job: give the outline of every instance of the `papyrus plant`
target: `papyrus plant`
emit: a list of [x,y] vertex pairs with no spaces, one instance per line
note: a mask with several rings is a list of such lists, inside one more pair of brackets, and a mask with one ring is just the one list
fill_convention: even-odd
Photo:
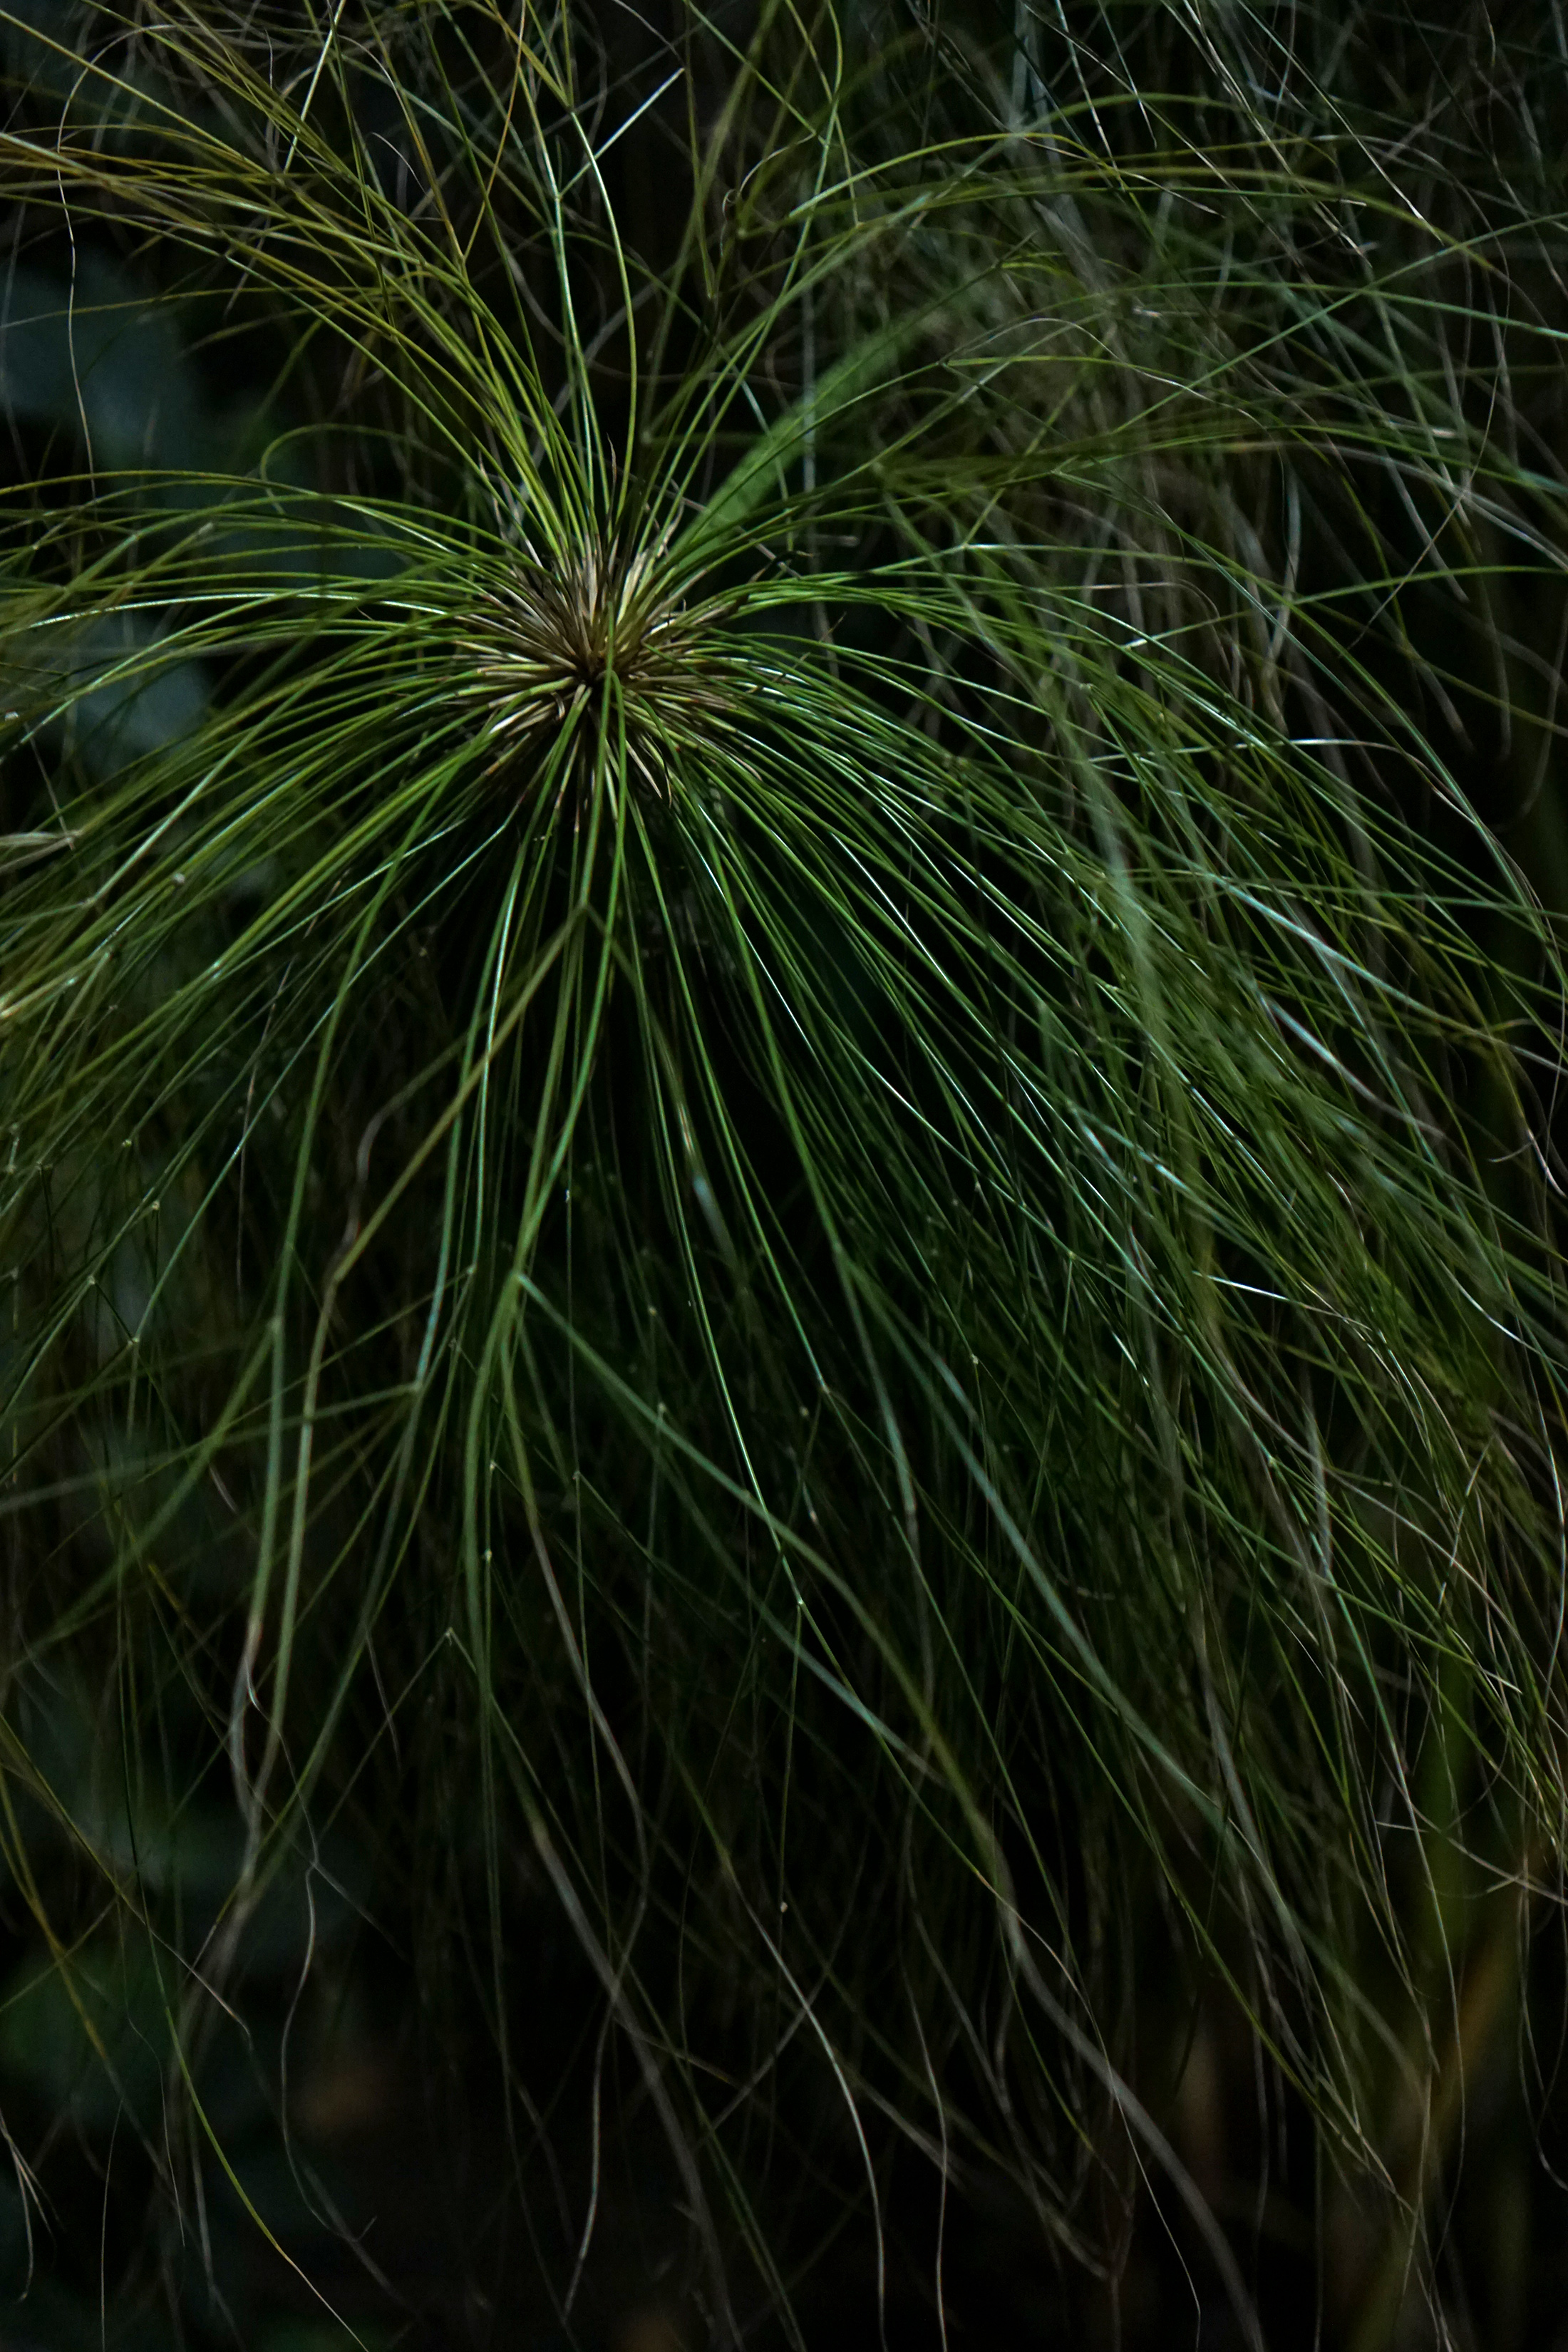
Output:
[[[1470,616],[1518,580],[1561,598],[1560,481],[1519,425],[1528,371],[1554,368],[1541,214],[1451,163],[1443,204],[1419,202],[1408,145],[1296,66],[1268,84],[1228,16],[1123,11],[1170,95],[1075,79],[1043,36],[762,7],[642,25],[576,7],[226,12],[8,17],[16,91],[0,161],[15,244],[4,384],[19,428],[0,621],[7,765],[0,1044],[5,1272],[5,1859],[37,1948],[90,2023],[107,1950],[150,1955],[163,2106],[125,2095],[166,2218],[226,2154],[200,2087],[268,1904],[347,1840],[364,1906],[489,2017],[524,2174],[552,2091],[518,2049],[542,1916],[563,1921],[591,1985],[592,2148],[624,2107],[652,2116],[691,2225],[694,2309],[730,2341],[740,2273],[788,2315],[799,2179],[876,2215],[896,2146],[954,2183],[1004,2171],[1049,2232],[1094,2252],[1100,2179],[1164,2179],[1245,2311],[1240,2271],[1150,2110],[1125,1987],[1138,1938],[1232,1987],[1279,2097],[1307,2104],[1338,2164],[1380,2171],[1375,2114],[1389,2064],[1422,2074],[1420,1757],[1448,1721],[1480,1757],[1500,1868],[1537,1867],[1560,1821],[1561,1336],[1552,1109],[1563,1005],[1552,923],[1466,796],[1422,598]],[[205,428],[114,400],[116,351],[152,317]],[[196,1902],[149,1861],[196,1818],[227,1823],[227,1864]],[[594,2242],[597,2169],[545,2238],[567,2310]]]

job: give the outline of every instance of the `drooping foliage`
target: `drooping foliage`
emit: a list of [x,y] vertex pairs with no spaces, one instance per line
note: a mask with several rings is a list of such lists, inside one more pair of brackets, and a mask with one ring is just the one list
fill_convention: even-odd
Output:
[[[0,1118],[6,1150],[5,1841],[19,2046],[58,2028],[137,2142],[164,2249],[233,2157],[206,2084],[292,1905],[288,2021],[313,1997],[318,1895],[409,1953],[431,2018],[482,2012],[505,2084],[510,2180],[567,2315],[595,2238],[601,2142],[640,2116],[690,2227],[680,2275],[715,2342],[746,2332],[738,2294],[789,2321],[824,2190],[875,2235],[895,2156],[957,2185],[1003,2176],[1055,2242],[1100,2261],[1141,2167],[1181,2201],[1241,2313],[1247,2287],[1154,2112],[1148,1981],[1217,1979],[1252,2023],[1266,2100],[1310,2112],[1332,2167],[1418,2211],[1424,2175],[1384,2127],[1434,2079],[1456,1969],[1441,1880],[1455,1822],[1503,1888],[1550,1889],[1563,1803],[1557,656],[1563,614],[1562,186],[1545,130],[1562,56],[1426,36],[1392,8],[1323,19],[1122,5],[1059,22],[819,7],[217,9],[8,13],[12,108],[0,154],[13,237],[0,364],[16,452],[5,517]],[[584,2129],[594,2159],[558,2218],[533,2216],[535,2154]],[[289,2024],[251,2053],[287,2142]],[[542,1951],[587,1990],[540,2027]]]

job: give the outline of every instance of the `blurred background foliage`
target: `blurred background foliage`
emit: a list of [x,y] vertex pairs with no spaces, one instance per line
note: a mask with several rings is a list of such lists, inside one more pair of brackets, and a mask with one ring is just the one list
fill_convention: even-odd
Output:
[[[103,875],[145,837],[141,946],[100,1031],[41,1024],[1,1085],[16,1174],[49,1108],[65,1139],[7,1198],[0,2344],[1566,2346],[1556,949],[1567,908],[1564,35],[1557,0],[1425,14],[1396,4],[1246,9],[1235,0],[820,10],[339,2],[165,21],[160,12],[26,0],[6,9],[0,399],[8,441],[5,975],[64,972],[87,884],[54,879],[107,811]],[[492,1495],[458,1443],[489,1346],[481,1318],[453,1341],[434,1423],[398,1421],[458,1197],[476,1298],[502,1285],[500,1213],[444,1188],[425,1081],[469,1069],[510,860],[471,746],[505,664],[471,631],[453,656],[447,574],[489,581],[473,547],[503,467],[500,435],[454,354],[469,302],[533,321],[529,365],[568,422],[590,411],[629,478],[641,459],[630,352],[729,646],[671,722],[816,731],[829,780],[976,763],[942,945],[978,938],[1022,870],[983,764],[1058,775],[1039,1039],[1016,1049],[1043,1098],[1102,1101],[1113,1149],[1059,1146],[1061,1260],[1014,1305],[1029,1260],[976,1145],[942,1199],[899,1139],[994,1115],[966,1019],[1004,1037],[1023,1004],[977,948],[961,1010],[906,972],[867,913],[899,854],[825,783],[792,850],[787,770],[761,763],[732,869],[755,903],[725,929],[673,789],[647,796],[650,872],[677,882],[638,903],[661,1027],[608,1026],[531,1264],[535,1493]],[[1279,1318],[1205,1323],[1194,1298],[1205,1213],[1121,1219],[1117,1129],[1184,1130],[1139,1056],[1213,1076],[1211,1266]],[[366,903],[339,840],[362,803],[428,780],[450,874],[387,883],[396,954],[367,985],[332,909]],[[268,1432],[249,1352],[294,1312],[300,1362],[337,1312],[310,1507],[267,1467]],[[785,1127],[735,975],[763,940],[802,1038],[831,1067],[805,1143]],[[1333,1153],[1384,1077],[1415,1102],[1346,1143],[1364,1322],[1338,1358],[1293,1317],[1347,1249]],[[306,1563],[286,1718],[251,1608],[258,1527],[298,1506]],[[1379,969],[1295,972],[1270,931],[1279,875]],[[200,762],[253,761],[255,802],[207,833],[170,826]],[[568,1576],[520,1575],[467,1613],[480,1562],[543,1525]],[[1037,1998],[985,1874],[1007,1872],[1063,1989]],[[368,1216],[373,1159],[408,1171],[391,1239],[337,1273]],[[849,1568],[795,1616],[783,1528]],[[465,1180],[512,1213],[526,1155],[485,1141]],[[501,1688],[535,1753],[498,1763],[476,1727]],[[295,1226],[319,1236],[305,1305],[268,1287]],[[1343,1595],[1289,1564],[1332,1510]],[[819,1192],[871,1273],[838,1297]],[[916,1486],[934,1566],[907,1576],[900,1478]],[[790,1268],[816,1385],[791,1352],[769,1251]],[[1261,1472],[1225,1421],[1227,1395],[1262,1396]],[[1003,1522],[1048,1529],[1049,1611]],[[527,1133],[531,1076],[500,1075],[490,1117]],[[324,1096],[308,1074],[324,1010],[345,1023]],[[983,199],[930,201],[984,142]],[[133,1137],[113,1128],[118,1069],[150,1100]],[[566,767],[530,771],[540,806],[587,789]],[[519,111],[522,49],[559,113]]]

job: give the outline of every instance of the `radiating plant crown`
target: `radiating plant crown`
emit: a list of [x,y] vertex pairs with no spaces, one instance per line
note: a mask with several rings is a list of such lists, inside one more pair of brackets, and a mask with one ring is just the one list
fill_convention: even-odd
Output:
[[68,2102],[34,2052],[79,2051],[96,2255],[131,2131],[156,2227],[126,2224],[127,2294],[195,2296],[213,2201],[294,2147],[297,2034],[328,2051],[386,1952],[455,2052],[488,2035],[496,2196],[460,2217],[466,2264],[493,2284],[521,2241],[564,2328],[591,2293],[611,2173],[654,2182],[662,2285],[695,2340],[733,2345],[749,2306],[802,2347],[801,2279],[839,2237],[879,2293],[901,2198],[935,2299],[931,2215],[1002,2179],[1032,2231],[1104,2271],[1151,2193],[1258,2340],[1240,2240],[1184,2158],[1175,2085],[1201,2009],[1236,2025],[1262,2147],[1306,2147],[1290,2194],[1365,2196],[1366,2297],[1401,2292],[1428,2195],[1452,1983],[1501,1984],[1562,1831],[1560,930],[1517,863],[1563,780],[1552,676],[1568,596],[1560,201],[1522,66],[1482,132],[1391,8],[1291,19],[1289,56],[1263,12],[1119,5],[1102,61],[1024,8],[993,34],[956,8],[498,5],[256,10],[88,8],[68,40],[0,4],[15,107],[0,142],[16,243],[0,356],[19,460],[5,513],[4,1171],[4,1754],[9,2016],[55,2020],[1,2049],[48,2156]]
[[691,601],[689,582],[670,580],[665,543],[626,549],[608,529],[579,545],[542,552],[526,544],[482,611],[469,645],[476,685],[488,706],[487,735],[498,744],[498,759],[508,767],[546,729],[574,738],[573,768],[591,775],[603,719],[607,715],[628,769],[649,790],[668,793],[670,746],[701,724],[712,725],[724,704],[714,657],[716,633],[735,609],[734,598]]

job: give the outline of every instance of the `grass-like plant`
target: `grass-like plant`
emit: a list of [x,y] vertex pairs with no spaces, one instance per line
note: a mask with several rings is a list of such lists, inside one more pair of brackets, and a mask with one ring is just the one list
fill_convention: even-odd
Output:
[[[224,12],[7,15],[14,109],[0,156],[15,243],[0,375],[17,430],[0,641],[7,752],[0,1057],[7,1273],[4,1843],[19,2036],[75,2032],[172,2233],[225,2173],[269,2230],[205,2084],[262,1977],[268,1909],[338,1886],[409,1952],[433,2017],[482,2009],[500,2059],[517,2180],[562,2130],[561,2081],[587,2102],[586,2156],[540,2259],[568,2318],[597,2228],[602,2151],[619,2117],[649,2116],[691,2234],[679,2289],[717,2343],[794,2313],[826,2192],[873,2232],[898,2148],[942,2184],[928,2272],[940,2307],[946,2187],[1003,2175],[1053,2240],[1102,2261],[1140,2167],[1180,2205],[1254,2334],[1244,2270],[1157,2114],[1188,1981],[1208,1971],[1251,2021],[1266,2106],[1310,2114],[1333,2168],[1382,2186],[1398,2274],[1448,2126],[1439,2086],[1464,2055],[1453,1853],[1543,1899],[1561,1833],[1562,1336],[1553,1112],[1563,1003],[1550,839],[1563,560],[1561,194],[1534,135],[1557,66],[1531,57],[1427,59],[1389,12],[1275,35],[1238,12],[1123,6],[1077,32],[784,5],[640,16],[473,6]],[[285,2139],[290,2040],[321,1966],[310,1909],[277,2042],[251,2044]],[[540,1950],[563,1927],[594,1996],[540,2030]],[[1532,876],[1490,830],[1521,809],[1538,829]],[[1406,37],[1407,117],[1379,78]]]

